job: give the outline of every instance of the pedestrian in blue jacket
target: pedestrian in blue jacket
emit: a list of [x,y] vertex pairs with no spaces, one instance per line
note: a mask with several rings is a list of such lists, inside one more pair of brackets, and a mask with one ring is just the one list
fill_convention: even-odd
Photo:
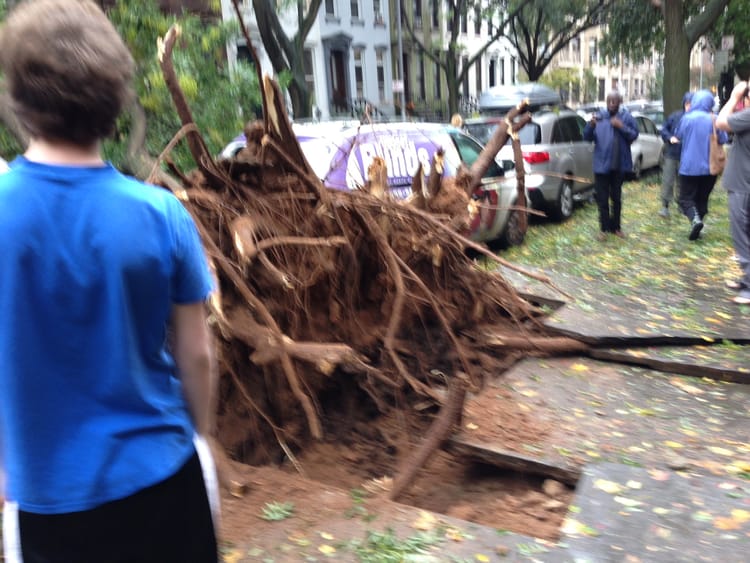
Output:
[[675,191],[675,186],[677,178],[682,148],[678,138],[675,135],[676,130],[683,115],[689,110],[692,94],[691,92],[686,92],[683,97],[682,104],[682,109],[672,112],[667,118],[662,126],[660,133],[664,143],[664,162],[662,168],[662,177],[661,200],[662,205],[659,215],[663,217],[669,217],[669,206],[673,199],[677,203]]
[[[680,141],[682,148],[679,170],[679,202],[681,210],[690,222],[689,240],[696,240],[704,226],[704,219],[708,212],[708,201],[716,181],[716,175],[711,175],[709,162],[710,146],[710,139],[714,126],[714,118],[713,114],[714,96],[710,91],[705,89],[697,92],[692,96],[690,109],[681,119],[675,134]],[[718,130],[718,141],[723,144],[728,141],[727,132]]]
[[593,170],[595,177],[595,191],[599,214],[600,231],[597,236],[597,240],[604,241],[608,232],[622,238],[626,237],[621,228],[622,185],[626,174],[632,171],[632,158],[629,145],[638,137],[637,124],[632,116],[625,108],[621,108],[622,97],[618,90],[613,90],[607,96],[606,101],[607,107],[594,114],[584,128],[583,135],[584,139],[595,143],[593,158]]

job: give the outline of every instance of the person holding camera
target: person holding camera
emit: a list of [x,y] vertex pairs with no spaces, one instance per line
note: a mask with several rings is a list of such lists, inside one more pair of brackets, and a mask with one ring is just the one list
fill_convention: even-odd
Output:
[[728,191],[728,203],[731,235],[735,252],[741,272],[741,278],[727,282],[728,287],[738,292],[733,301],[738,304],[750,304],[750,100],[748,82],[743,80],[733,88],[729,99],[720,110],[716,120],[717,129],[735,134],[722,179],[723,186]]
[[593,169],[595,177],[595,193],[598,206],[600,231],[596,239],[603,242],[606,238],[608,232],[622,238],[626,237],[621,228],[621,214],[622,186],[625,174],[632,171],[632,159],[630,145],[638,136],[637,124],[632,116],[625,108],[621,108],[622,97],[618,90],[613,90],[607,96],[606,101],[607,107],[594,114],[584,128],[583,135],[584,140],[594,142]]

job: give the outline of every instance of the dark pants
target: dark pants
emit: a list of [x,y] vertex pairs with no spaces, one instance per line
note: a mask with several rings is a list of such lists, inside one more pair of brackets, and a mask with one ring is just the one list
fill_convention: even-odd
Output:
[[111,502],[87,511],[51,515],[18,511],[18,522],[24,563],[61,562],[94,563],[127,562],[172,563],[213,563],[218,561],[217,546],[211,513],[197,453],[174,475],[162,482],[123,499]]
[[615,232],[621,230],[621,217],[622,187],[624,176],[623,172],[613,170],[607,174],[595,174],[595,191],[599,214],[600,231],[604,232]]
[[741,292],[741,295],[750,297],[750,193],[729,191],[728,196],[730,227],[735,253],[738,259],[738,263],[742,273],[741,283],[744,287]]
[[697,216],[702,220],[708,214],[708,205],[709,197],[714,187],[717,177],[712,175],[694,176],[679,175],[679,202],[682,213],[691,221]]

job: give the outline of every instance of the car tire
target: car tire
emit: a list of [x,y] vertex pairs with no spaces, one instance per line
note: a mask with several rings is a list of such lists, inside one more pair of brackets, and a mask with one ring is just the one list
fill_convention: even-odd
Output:
[[[494,242],[493,247],[506,248],[523,244],[528,226],[528,216],[526,212],[517,209],[510,210],[505,228],[500,236]],[[523,221],[525,215],[527,220]]]
[[574,209],[573,188],[573,184],[571,180],[563,180],[560,186],[556,202],[552,205],[551,214],[552,218],[557,221],[564,221],[568,219],[572,216]]
[[642,176],[642,156],[639,156],[636,160],[633,165],[633,178],[637,180],[639,180]]

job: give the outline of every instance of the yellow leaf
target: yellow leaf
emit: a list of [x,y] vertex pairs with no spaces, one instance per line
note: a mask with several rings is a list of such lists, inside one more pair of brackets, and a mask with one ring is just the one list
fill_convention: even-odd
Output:
[[224,563],[237,563],[243,558],[243,553],[238,549],[234,549],[227,553],[224,553],[223,558]]
[[734,452],[725,448],[714,446],[709,446],[708,449],[712,452],[718,455],[731,456]]
[[534,397],[538,395],[538,394],[536,391],[532,390],[525,390],[521,392],[521,394],[527,397]]
[[673,441],[665,441],[664,444],[668,447],[675,449],[679,449],[684,447],[684,445]]
[[743,523],[750,520],[750,512],[742,509],[733,509],[731,512],[733,519]]
[[584,372],[589,370],[588,366],[584,364],[578,363],[576,363],[570,366],[573,371],[581,372]]
[[468,423],[467,425],[466,423],[466,428],[470,430],[475,430],[479,428],[476,424],[472,423]]
[[481,554],[476,554],[475,557],[476,560],[485,563],[490,561],[490,560],[488,556]]
[[598,479],[594,481],[593,487],[608,493],[613,494],[619,493],[624,489],[618,483],[611,481],[603,479]]
[[448,528],[445,532],[445,537],[453,541],[459,542],[464,540],[464,535],[462,531],[456,528]]
[[741,528],[740,522],[732,518],[726,517],[716,517],[714,520],[714,527],[721,530],[737,530]]
[[437,519],[434,514],[426,511],[420,511],[418,519],[412,524],[413,528],[424,531],[432,530],[437,524]]
[[335,538],[334,537],[332,534],[325,532],[320,532],[320,537],[326,540],[331,541]]
[[322,553],[326,555],[330,555],[336,552],[336,549],[332,546],[325,544],[318,547],[318,550]]

